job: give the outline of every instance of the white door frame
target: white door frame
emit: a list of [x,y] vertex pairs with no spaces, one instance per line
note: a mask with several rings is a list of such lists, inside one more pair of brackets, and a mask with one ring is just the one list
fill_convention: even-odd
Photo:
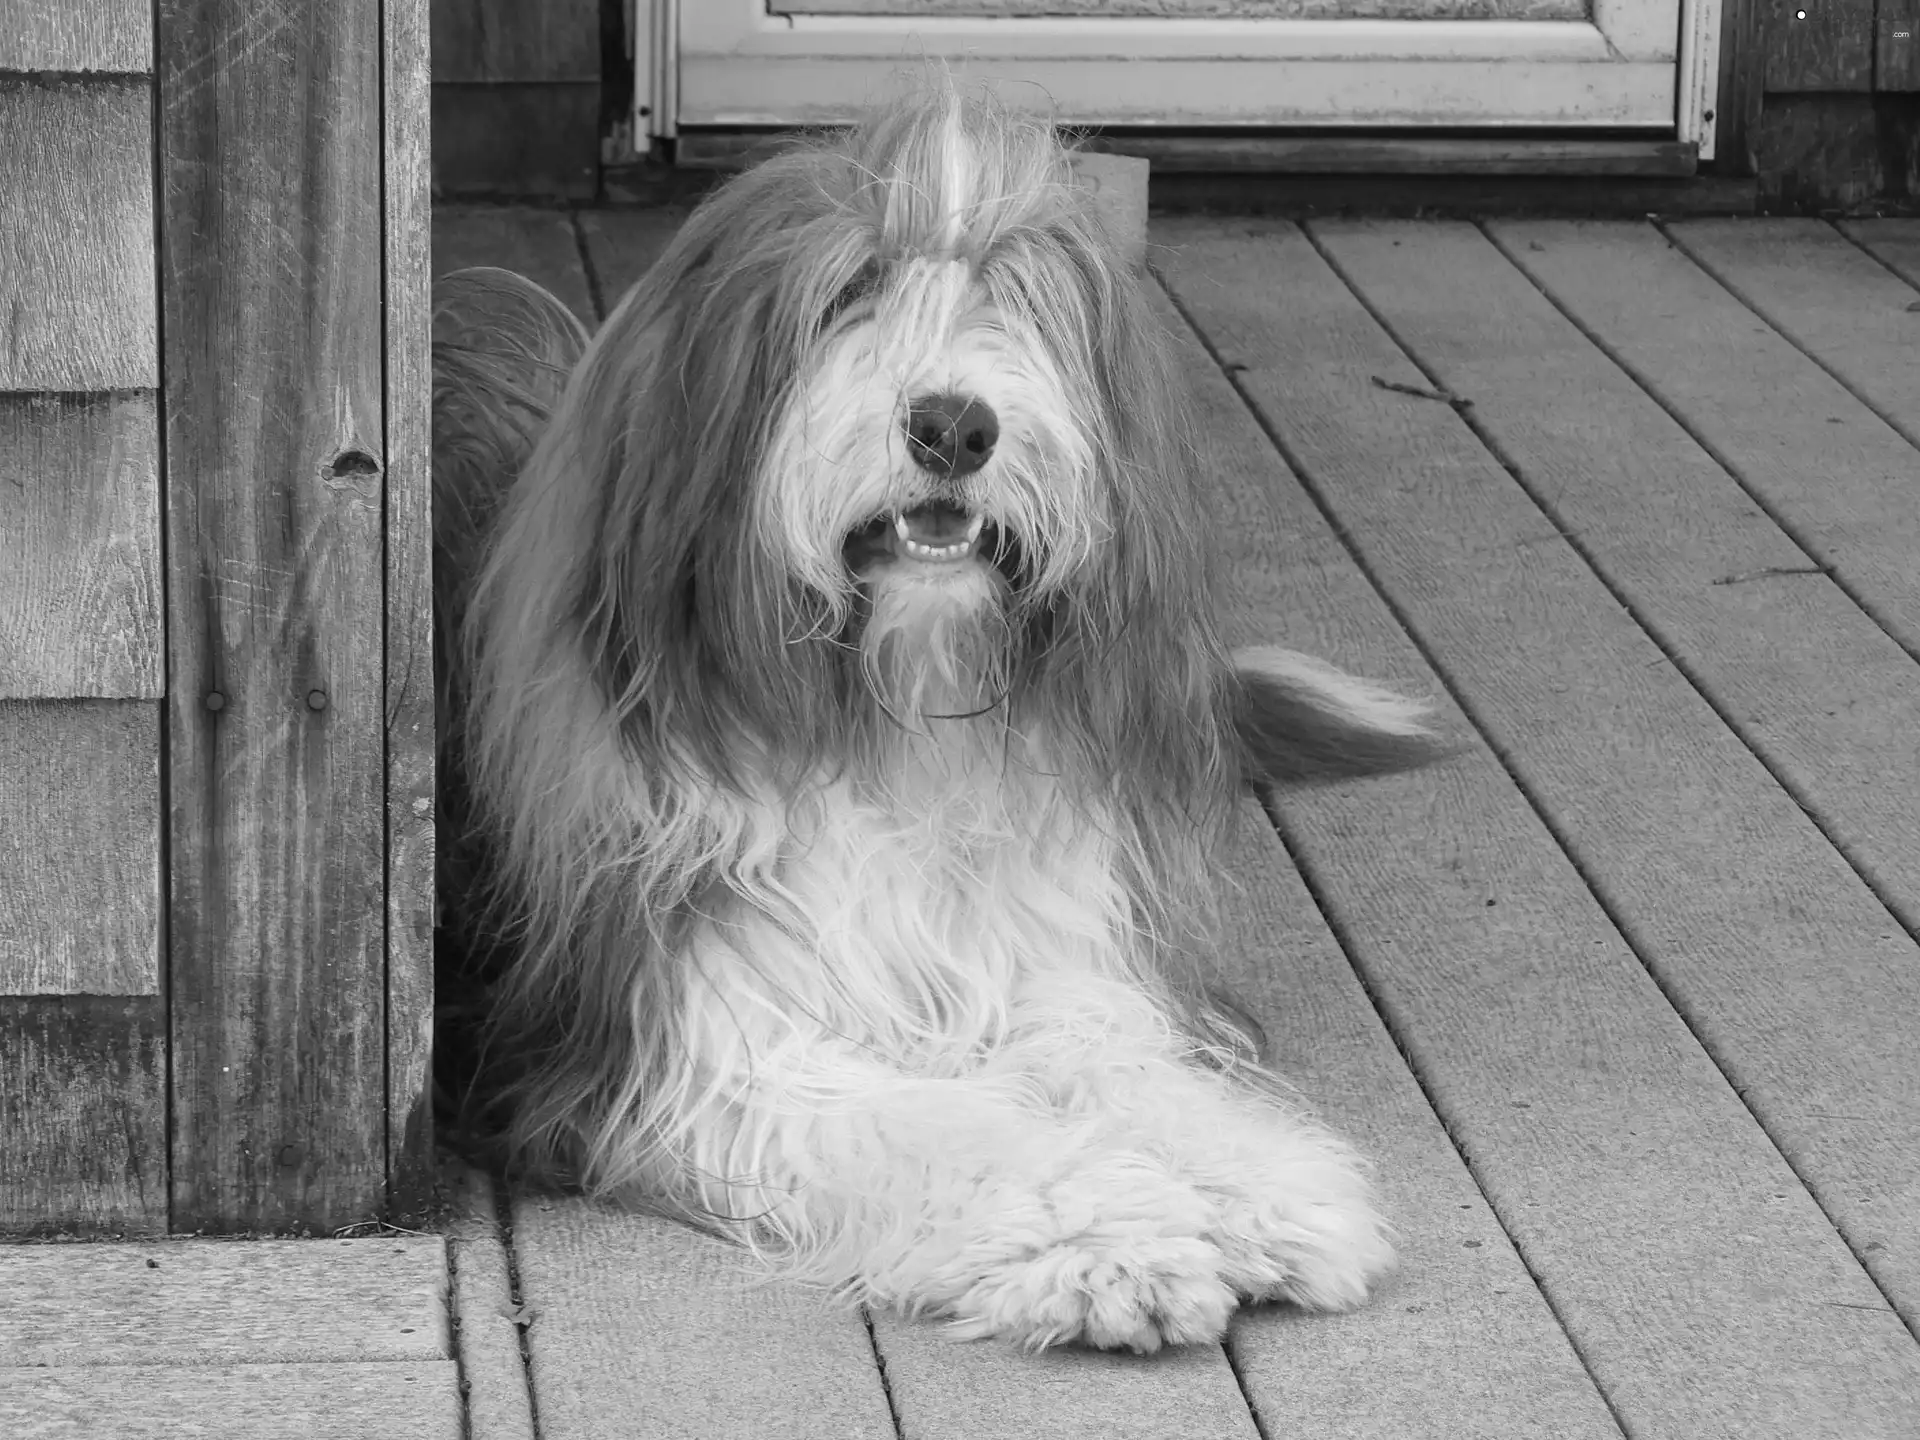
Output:
[[[1676,35],[1645,0],[1594,0],[1589,21],[919,19],[891,22],[868,16],[769,16],[762,0],[629,0],[636,73],[636,135],[672,136],[681,124],[754,126],[833,122],[873,91],[885,65],[920,55],[947,57],[961,67],[1018,69],[1022,82],[1012,92],[1040,90],[1076,123],[1232,125],[1362,125],[1412,129],[1423,125],[1565,127],[1671,124],[1676,139],[1697,143],[1701,160],[1713,158],[1722,0],[1681,0]],[[1202,78],[1211,108],[1207,114],[1170,115],[1149,101],[1129,104],[1128,94],[1193,89]],[[1115,86],[1114,66],[1146,62],[1159,73],[1150,87]],[[681,80],[690,66],[707,102],[691,109],[682,104]],[[806,56],[804,94],[789,82]],[[1502,95],[1500,114],[1487,115],[1488,94]]]

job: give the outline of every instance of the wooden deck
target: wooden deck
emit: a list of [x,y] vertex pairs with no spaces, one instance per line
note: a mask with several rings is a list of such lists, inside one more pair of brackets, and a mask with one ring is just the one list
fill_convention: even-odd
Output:
[[[1403,1238],[1403,1268],[1368,1309],[1338,1318],[1246,1313],[1226,1345],[1144,1360],[1073,1353],[1030,1358],[751,1282],[729,1255],[672,1228],[579,1204],[519,1196],[496,1234],[486,1206],[453,1245],[476,1436],[532,1435],[512,1341],[522,1331],[541,1437],[576,1437],[1099,1437],[1649,1437],[1805,1440],[1920,1436],[1920,391],[1920,222],[1279,222],[1182,218],[1154,223],[1154,265],[1218,455],[1219,545],[1237,589],[1234,639],[1275,638],[1442,699],[1472,753],[1427,773],[1282,797],[1279,827],[1249,826],[1226,966],[1262,1012],[1287,1072],[1372,1155]],[[678,220],[670,212],[444,210],[435,217],[435,267],[503,263],[540,278],[591,320],[644,270]]]

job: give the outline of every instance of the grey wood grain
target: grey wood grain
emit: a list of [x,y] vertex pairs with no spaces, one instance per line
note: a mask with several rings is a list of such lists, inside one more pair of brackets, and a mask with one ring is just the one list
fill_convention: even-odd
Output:
[[191,1367],[117,1366],[0,1370],[0,1430],[21,1440],[172,1440],[216,1434],[259,1440],[367,1440],[371,1437],[405,1437],[409,1440],[463,1440],[458,1367],[449,1361],[386,1364],[318,1365],[293,1364],[213,1365]]
[[913,1322],[885,1312],[873,1317],[874,1341],[885,1364],[888,1390],[903,1432],[917,1440],[967,1440],[984,1435],[1017,1440],[1177,1440],[1201,1434],[1212,1440],[1257,1440],[1258,1432],[1223,1349],[1216,1345],[1182,1347],[1147,1356],[1061,1347],[1032,1355],[1003,1343],[958,1341],[943,1333],[937,1322]]
[[386,1202],[385,792],[380,4],[371,0],[302,7],[298,25],[236,0],[199,0],[174,9],[160,37],[168,512],[169,701],[174,1224],[182,1229],[327,1230],[368,1217]]
[[[1237,1317],[1230,1341],[1237,1372],[1268,1435],[1315,1435],[1349,1440],[1401,1440],[1416,1435],[1462,1440],[1528,1440],[1534,1436],[1614,1438],[1618,1428],[1528,1269],[1399,1053],[1263,813],[1252,811],[1227,873],[1239,890],[1230,902],[1222,972],[1265,1025],[1277,1068],[1372,1161],[1385,1210],[1396,1227],[1401,1268],[1361,1310],[1340,1316],[1309,1316],[1281,1307],[1256,1308]],[[1275,468],[1270,458],[1240,473],[1250,478]],[[1366,786],[1354,786],[1355,803],[1366,803]],[[1250,540],[1271,521],[1256,516]],[[1352,572],[1330,585],[1359,584]]]
[[134,74],[152,71],[153,6],[150,0],[10,0],[4,25],[0,25],[0,72],[100,72]]
[[[1235,1366],[1268,1433],[1354,1437],[1600,1437],[1617,1433],[1603,1401],[1384,1024],[1264,815],[1249,805],[1225,875],[1221,976],[1267,1031],[1273,1064],[1372,1161],[1386,1212],[1398,1229],[1401,1268],[1366,1308],[1345,1317],[1305,1317],[1277,1307],[1253,1311],[1235,1323]],[[1329,652],[1419,696],[1435,690],[1417,662],[1389,643],[1395,629],[1363,576],[1300,497],[1296,482],[1244,403],[1179,317],[1165,305],[1182,373],[1191,377],[1212,467],[1211,531],[1229,590],[1231,643],[1338,644]],[[1437,774],[1335,786],[1358,807],[1399,791],[1401,812],[1417,805]],[[1387,637],[1355,648],[1355,633]],[[1400,941],[1417,947],[1418,930]]]
[[[1810,562],[1652,400],[1607,361],[1486,238],[1468,224],[1315,224],[1312,231],[1371,308],[1442,387],[1473,399],[1473,413],[1533,494],[1654,638],[1793,792],[1750,763],[1716,716],[1666,685],[1649,694],[1611,754],[1577,739],[1578,689],[1534,697],[1504,686],[1512,716],[1487,721],[1671,996],[1829,1214],[1906,1315],[1920,1323],[1920,1017],[1920,950],[1805,816],[1814,814],[1912,927],[1920,911],[1920,667],[1822,576],[1787,573]],[[1556,294],[1559,275],[1680,316],[1688,309],[1658,285],[1664,263],[1686,265],[1649,227],[1631,222],[1515,222],[1494,227],[1510,254]],[[1525,493],[1495,486],[1461,521],[1480,525],[1483,540],[1523,535],[1540,521]],[[1719,347],[1675,345],[1671,365],[1743,383],[1742,367]],[[1822,437],[1831,405],[1875,424],[1844,392],[1817,409],[1780,406],[1804,434]],[[1843,449],[1828,459],[1834,489],[1847,485]]]
[[385,1235],[359,1239],[254,1241],[162,1240],[147,1244],[0,1247],[0,1283],[10,1300],[0,1314],[0,1366],[118,1366],[292,1363],[420,1362],[451,1357],[445,1248],[440,1236]]
[[1666,233],[1692,258],[1793,343],[1822,364],[1913,445],[1920,446],[1920,343],[1920,313],[1907,308],[1915,297],[1912,287],[1864,254],[1826,222],[1811,219],[1769,218],[1742,221],[1716,219],[1675,222]]
[[442,205],[433,207],[433,272],[436,276],[470,266],[496,266],[512,270],[547,288],[591,328],[598,321],[570,212],[561,210],[516,206]]
[[[1629,222],[1495,222],[1489,231],[1510,260],[1618,355],[1733,468],[1731,476],[1503,263],[1455,232],[1431,232],[1442,257],[1459,259],[1475,296],[1500,308],[1498,320],[1473,322],[1443,303],[1401,333],[1474,390],[1487,390],[1498,411],[1475,409],[1525,461],[1530,483],[1578,535],[1578,541],[1703,683],[1738,730],[1788,781],[1911,926],[1920,923],[1920,752],[1898,732],[1920,721],[1920,669],[1899,643],[1920,654],[1919,498],[1914,495],[1915,456],[1899,437],[1785,342],[1752,332],[1752,321],[1650,227]],[[1557,361],[1551,376],[1475,359],[1511,342]],[[1824,565],[1883,617],[1895,640],[1815,570]],[[1777,511],[1803,542],[1787,542],[1746,491]]]
[[[1495,225],[1493,234],[1520,237],[1508,249],[1513,261],[1551,290],[1553,301],[1692,433],[1797,542],[1806,559],[1828,566],[1850,595],[1913,654],[1920,654],[1920,570],[1911,561],[1920,550],[1920,503],[1911,480],[1920,462],[1910,444],[1650,227],[1605,224],[1521,229]],[[1754,592],[1754,581],[1740,581],[1713,599],[1722,604],[1788,603],[1789,597]],[[1723,575],[1743,575],[1791,555],[1775,546],[1753,564],[1730,562]],[[1596,441],[1594,464],[1606,465],[1613,446]],[[1794,588],[1790,577],[1770,577],[1764,589]],[[1768,527],[1759,516],[1743,532],[1763,536]],[[1686,473],[1700,473],[1697,455]]]
[[0,1235],[56,1233],[77,1236],[143,1236],[164,1233],[168,1224],[165,1011],[160,997],[0,997],[0,1170]]
[[0,85],[0,197],[0,273],[8,279],[8,298],[0,335],[0,391],[150,389],[157,384],[151,83],[138,79]]
[[435,695],[433,643],[431,471],[431,212],[428,57],[429,12],[426,0],[383,0],[382,25],[384,252],[385,639],[384,670],[386,897],[386,1109],[388,1202],[402,1212],[416,1206],[429,1190],[434,1159],[431,1067],[434,1002],[435,829]]
[[515,1301],[511,1265],[497,1216],[495,1187],[489,1175],[468,1165],[454,1163],[446,1175],[452,1214],[448,1234],[451,1304],[465,1394],[469,1440],[535,1440],[530,1388],[520,1343],[520,1311]]
[[515,1195],[512,1220],[522,1299],[531,1312],[528,1340],[540,1430],[544,1440],[581,1440],[605,1435],[610,1414],[628,1431],[661,1440],[891,1440],[895,1433],[869,1339],[858,1312],[810,1292],[768,1283],[744,1252],[665,1221],[570,1199]]
[[1870,253],[1875,259],[1895,272],[1916,290],[1915,297],[1907,302],[1909,309],[1920,302],[1920,218],[1867,218],[1837,222],[1841,232]]
[[0,696],[158,698],[163,694],[160,556],[158,418],[152,394],[136,392],[116,396],[0,395],[0,554],[8,558],[0,570]]
[[[1483,752],[1383,786],[1285,794],[1279,805],[1286,837],[1441,1116],[1622,1423],[1635,1433],[1760,1437],[1894,1437],[1909,1433],[1920,1355],[1911,1337],[1613,925],[1530,801]],[[1625,761],[1624,780],[1580,803],[1664,805],[1632,782],[1664,744],[1688,748],[1681,775],[1726,762],[1701,733],[1664,726],[1697,699],[1538,513],[1519,527],[1508,477],[1445,406],[1371,383],[1425,384],[1297,231],[1284,224],[1173,222],[1159,228],[1172,289],[1424,650],[1436,658],[1506,757],[1524,737],[1531,767]],[[1286,621],[1297,643],[1368,673],[1401,677],[1418,661],[1373,605],[1328,606],[1325,573],[1349,564],[1301,487],[1275,483],[1267,493],[1276,517],[1263,558],[1273,621]],[[1722,855],[1756,841],[1734,814],[1720,840]]]
[[159,993],[161,882],[159,705],[145,701],[0,701],[0,995],[70,994],[150,995]]

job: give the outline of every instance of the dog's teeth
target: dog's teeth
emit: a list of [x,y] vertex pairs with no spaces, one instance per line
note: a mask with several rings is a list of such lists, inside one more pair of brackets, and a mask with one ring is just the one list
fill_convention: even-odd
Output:
[[893,527],[905,553],[918,558],[940,561],[960,559],[968,554],[982,532],[986,520],[983,514],[975,513],[970,520],[964,539],[943,545],[930,545],[912,538],[909,524],[903,511],[893,514]]
[[950,560],[963,557],[970,549],[970,543],[965,541],[943,546],[931,546],[921,542],[909,540],[905,542],[906,551],[915,557],[936,560]]

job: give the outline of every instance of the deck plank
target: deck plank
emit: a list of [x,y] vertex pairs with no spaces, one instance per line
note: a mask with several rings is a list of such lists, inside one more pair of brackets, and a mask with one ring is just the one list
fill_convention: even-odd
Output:
[[[1508,1440],[1616,1435],[1613,1419],[1376,1012],[1272,829],[1258,813],[1243,829],[1232,856],[1222,952],[1223,977],[1266,1028],[1276,1063],[1314,1107],[1372,1158],[1386,1211],[1399,1230],[1400,1269],[1366,1307],[1351,1315],[1312,1318],[1277,1306],[1246,1312],[1236,1322],[1232,1343],[1238,1368],[1268,1435],[1311,1434],[1342,1440],[1399,1440],[1412,1434]],[[1297,599],[1278,589],[1269,557],[1290,544],[1271,496],[1296,484],[1226,378],[1166,304],[1182,371],[1194,379],[1200,420],[1221,482],[1210,497],[1232,580],[1231,640],[1309,644],[1292,612]],[[1325,534],[1312,604],[1323,611],[1378,614],[1378,600]],[[1388,779],[1352,787],[1356,802],[1412,782]],[[1416,661],[1382,674],[1421,694]]]
[[[1408,1436],[1446,1436],[1453,1440],[1583,1440],[1619,1434],[1602,1399],[1370,1003],[1263,813],[1255,813],[1235,848],[1229,872],[1240,893],[1228,903],[1223,974],[1264,1025],[1278,1065],[1314,1108],[1357,1144],[1374,1164],[1385,1210],[1397,1228],[1401,1268],[1360,1312],[1312,1317],[1284,1307],[1260,1307],[1238,1317],[1230,1340],[1237,1367],[1267,1435],[1311,1435],[1333,1440],[1402,1440]],[[1236,473],[1253,477],[1278,466],[1272,456]],[[1272,520],[1255,516],[1254,536]]]
[[495,1185],[487,1173],[457,1164],[448,1178],[452,1213],[448,1236],[451,1305],[464,1391],[469,1440],[536,1440],[529,1384],[520,1344],[519,1313],[514,1299],[510,1260],[497,1218]]
[[[1483,718],[1680,1009],[1854,1248],[1912,1323],[1920,1324],[1920,1063],[1920,950],[1806,816],[1818,814],[1909,924],[1920,924],[1920,668],[1821,575],[1785,575],[1727,586],[1716,577],[1808,562],[1650,399],[1620,373],[1471,225],[1334,223],[1311,227],[1329,256],[1430,377],[1473,402],[1473,412],[1526,487],[1491,484],[1473,506],[1482,541],[1520,537],[1539,524],[1530,494],[1736,730],[1795,788],[1791,796],[1747,757],[1716,715],[1675,684],[1649,686],[1626,726],[1608,721],[1614,749],[1580,727],[1578,689],[1527,694],[1516,680],[1487,701]],[[1495,231],[1525,263],[1584,277],[1654,273],[1654,263],[1608,267],[1609,242],[1643,261],[1647,226],[1531,222]],[[1606,648],[1624,665],[1633,648],[1615,641]]]
[[[1289,793],[1280,808],[1287,835],[1442,1116],[1622,1422],[1636,1433],[1763,1438],[1907,1436],[1920,1350],[1614,928],[1533,808],[1485,752],[1365,791]],[[1443,405],[1378,389],[1369,377],[1424,384],[1295,229],[1281,224],[1163,224],[1171,287],[1326,503],[1376,582],[1484,718],[1523,713],[1545,743],[1612,754],[1650,741],[1646,718],[1687,687],[1538,514],[1516,534],[1509,479]],[[1241,552],[1240,570],[1269,576],[1269,616],[1292,627],[1297,642],[1385,676],[1419,673],[1411,646],[1371,603],[1328,605],[1324,577],[1351,565],[1301,488],[1280,484],[1267,493],[1278,522],[1262,552]]]
[[614,210],[582,211],[579,218],[588,258],[605,311],[609,314],[632,286],[655,263],[684,222],[689,210],[672,206]]
[[[1477,395],[1476,412],[1521,463],[1527,484],[1577,536],[1577,543],[1754,747],[1787,781],[1912,928],[1920,925],[1920,752],[1906,733],[1920,715],[1920,667],[1896,645],[1920,649],[1920,536],[1919,455],[1783,341],[1750,333],[1752,322],[1650,227],[1632,222],[1496,221],[1489,231],[1510,259],[1621,358],[1646,386],[1688,420],[1734,469],[1726,472],[1523,280],[1456,231],[1430,232],[1447,255],[1473,259],[1477,299],[1498,314],[1420,301],[1403,278],[1392,324],[1418,353]],[[1827,564],[1847,589],[1873,600],[1893,639],[1822,576],[1798,573]],[[1751,503],[1742,481],[1803,538],[1793,544]],[[1496,350],[1528,347],[1528,362],[1499,363]],[[1779,406],[1780,393],[1806,397],[1805,405]]]
[[874,1317],[875,1334],[903,1435],[915,1440],[969,1440],[990,1436],[998,1440],[1180,1440],[1199,1434],[1214,1440],[1258,1440],[1258,1433],[1220,1346],[1187,1346],[1151,1356],[1059,1348],[1034,1355],[996,1341],[962,1342],[943,1335],[936,1323],[914,1323],[883,1313]]
[[[1569,316],[1703,443],[1817,563],[1830,565],[1837,580],[1911,653],[1920,654],[1920,510],[1911,481],[1920,460],[1905,440],[1651,228],[1628,223],[1501,222],[1490,231]],[[1751,585],[1730,586],[1752,604]]]
[[[1838,222],[1838,229],[1920,292],[1920,221],[1913,218],[1865,218]],[[1907,303],[1907,310],[1913,311],[1920,306],[1920,293]]]
[[352,1363],[438,1360],[451,1354],[446,1305],[445,1246],[439,1237],[383,1236],[363,1239],[246,1241],[184,1240],[134,1244],[9,1246],[0,1252],[0,1367],[145,1366],[274,1363]]
[[513,1205],[513,1239],[523,1302],[532,1313],[528,1339],[539,1429],[545,1440],[587,1440],[607,1434],[609,1416],[618,1416],[620,1431],[660,1440],[893,1440],[894,1429],[867,1331],[857,1312],[802,1289],[764,1282],[743,1252],[663,1220],[568,1199],[516,1194]]
[[1686,253],[1796,345],[1827,367],[1911,443],[1920,447],[1920,368],[1913,359],[1920,350],[1920,314],[1906,308],[1915,297],[1912,287],[1866,255],[1825,221],[1798,218],[1678,220],[1666,232]]
[[434,276],[469,266],[498,266],[514,270],[548,289],[591,327],[597,319],[570,211],[520,206],[448,205],[433,207],[432,262]]
[[211,1436],[243,1436],[250,1440],[366,1440],[370,1437],[404,1437],[408,1440],[462,1440],[458,1368],[451,1360],[433,1362],[338,1364],[253,1364],[173,1368],[162,1366],[102,1366],[0,1369],[0,1431],[13,1440],[177,1440]]

